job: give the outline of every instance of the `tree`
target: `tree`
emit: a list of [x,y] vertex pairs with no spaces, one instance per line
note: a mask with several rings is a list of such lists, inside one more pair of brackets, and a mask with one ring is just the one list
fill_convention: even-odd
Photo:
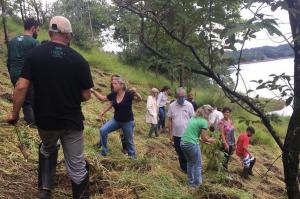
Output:
[[62,15],[70,19],[73,28],[74,36],[74,42],[80,47],[88,49],[92,47],[95,41],[101,45],[101,38],[100,36],[103,30],[104,30],[110,26],[112,22],[109,16],[110,12],[110,6],[104,0],[98,1],[100,0],[91,0],[87,1],[83,0],[58,0],[53,4],[52,9],[52,15]]
[[[300,104],[300,46],[299,42],[300,18],[300,1],[287,0],[289,10],[291,26],[294,40],[295,62],[295,101],[295,110],[291,119],[284,145],[273,127],[269,117],[265,113],[260,103],[246,95],[238,93],[224,82],[218,73],[211,67],[211,63],[201,56],[199,48],[196,47],[197,43],[182,39],[180,33],[176,30],[181,24],[170,26],[166,20],[162,16],[162,9],[155,9],[152,7],[143,5],[140,1],[127,1],[115,0],[114,2],[120,7],[125,9],[140,17],[142,21],[145,19],[154,23],[169,36],[169,38],[186,48],[193,56],[198,63],[198,68],[193,67],[189,69],[193,72],[212,78],[223,90],[225,94],[231,101],[236,103],[249,112],[259,117],[278,145],[283,152],[283,156],[285,179],[289,198],[299,198],[298,172],[299,162],[300,120],[300,112],[299,108]],[[220,28],[216,38],[218,40],[224,38],[227,43],[232,46],[238,39],[235,37],[239,34],[243,36],[242,44],[249,38],[254,36],[254,33],[261,29],[265,29],[271,34],[276,34],[282,36],[281,32],[276,27],[276,21],[273,19],[264,18],[264,15],[254,11],[254,16],[251,20],[238,23],[221,35],[224,28]],[[207,58],[219,57],[211,53],[219,43],[217,42],[213,44],[206,36],[210,37],[212,35],[208,33],[212,30],[201,31],[199,27],[198,32],[199,39],[204,39],[210,48]],[[142,36],[142,43],[155,55],[165,59],[171,59],[164,54],[162,50],[157,50],[154,46],[147,44]],[[275,1],[268,1],[268,4],[272,6],[284,5],[282,1],[275,5]],[[186,7],[182,7],[182,11],[177,14],[187,18],[188,16],[184,11]],[[197,5],[201,7],[198,1],[192,1],[193,5]],[[226,8],[226,2],[221,2]],[[239,74],[239,66],[236,73]],[[263,5],[265,2],[260,1]],[[226,16],[230,13],[225,13]],[[177,4],[181,3],[176,1]],[[250,6],[246,4],[245,6]]]
[[[212,67],[221,74],[225,81],[229,80],[230,72],[226,66],[227,61],[217,56],[214,59],[208,60],[209,38],[211,42],[216,43],[220,41],[216,36],[222,31],[216,25],[222,23],[227,29],[241,19],[238,14],[239,9],[236,5],[240,1],[220,1],[210,8],[210,3],[207,1],[173,1],[169,2],[163,1],[134,1],[137,5],[141,4],[157,13],[158,17],[177,35],[183,40],[194,44],[204,60]],[[190,73],[189,68],[197,64],[192,55],[179,43],[172,41],[163,29],[153,21],[145,19],[142,23],[142,18],[134,15],[130,15],[129,11],[121,7],[118,7],[117,23],[114,24],[116,29],[115,34],[115,39],[119,37],[122,44],[125,47],[122,54],[127,62],[138,65],[143,65],[150,69],[165,75],[171,79],[178,80],[182,84],[186,84],[186,78],[181,78]],[[202,76],[195,76],[197,84],[207,84],[209,78]],[[223,47],[216,47],[209,52],[215,54],[221,54],[225,51]],[[151,45],[155,51],[159,51],[164,57],[156,56],[146,47]],[[225,13],[222,9],[224,2],[227,7],[227,11],[231,13],[225,19]],[[214,23],[210,25],[205,22],[213,15]],[[167,62],[164,56],[169,58]]]
[[283,148],[283,161],[285,177],[285,181],[288,194],[289,199],[300,199],[299,184],[299,176],[298,172],[299,166],[299,158],[300,144],[299,146],[300,138],[300,39],[300,23],[299,25],[300,17],[300,2],[296,0],[286,0],[288,7],[290,22],[294,44],[293,48],[295,57],[294,62],[294,110],[289,124],[288,129]]
[[4,39],[7,46],[8,48],[8,43],[9,41],[7,29],[6,22],[6,4],[5,0],[0,0],[1,5],[2,17],[3,30],[4,34]]
[[[298,171],[299,163],[300,119],[300,93],[300,46],[299,42],[300,20],[300,2],[296,0],[286,0],[289,9],[290,19],[294,42],[294,47],[291,43],[290,46],[295,50],[295,74],[294,83],[295,81],[294,93],[295,97],[294,104],[295,109],[290,122],[284,145],[273,127],[269,117],[265,114],[263,105],[258,101],[248,96],[251,91],[247,92],[246,95],[238,93],[232,88],[224,82],[220,75],[214,69],[211,64],[211,59],[219,56],[212,53],[217,46],[222,44],[219,39],[224,39],[228,46],[225,46],[233,49],[235,43],[239,42],[243,45],[239,55],[241,59],[242,51],[245,41],[250,38],[255,36],[256,32],[262,29],[266,29],[271,35],[275,34],[281,36],[287,40],[283,34],[278,30],[276,20],[267,17],[262,13],[258,13],[263,6],[271,6],[274,11],[279,7],[285,7],[285,2],[281,1],[267,1],[263,0],[253,1],[240,1],[240,5],[247,8],[253,12],[253,18],[249,20],[237,23],[230,28],[226,29],[222,23],[218,23],[217,34],[212,37],[211,28],[207,30],[193,42],[187,39],[183,39],[178,31],[177,27],[181,25],[179,22],[170,26],[162,15],[165,11],[162,9],[153,9],[153,7],[146,7],[141,1],[123,1],[115,0],[114,2],[120,7],[125,9],[138,16],[143,20],[145,19],[154,23],[169,36],[169,39],[181,45],[192,54],[198,64],[197,68],[193,67],[189,69],[194,73],[209,77],[215,81],[223,90],[225,94],[231,101],[236,103],[249,112],[259,117],[278,145],[283,152],[283,159],[286,184],[289,198],[299,198]],[[169,59],[163,52],[158,50],[153,46],[145,42],[142,36],[141,41],[148,50],[160,58]],[[196,44],[201,39],[205,39],[209,45],[208,52],[206,57],[202,57],[201,51]],[[189,16],[184,12],[186,7],[182,7],[182,11],[177,12],[176,14],[182,16],[186,19]],[[195,8],[204,8],[198,4],[201,1],[187,1],[193,4]],[[253,3],[260,3],[256,11],[252,11],[251,7]],[[240,60],[239,58],[237,69],[237,77],[239,77],[240,65]],[[216,6],[216,1],[210,1],[210,7]],[[214,18],[211,17],[206,23],[212,24]],[[225,11],[224,18],[231,14]],[[199,27],[195,33],[202,33]],[[226,2],[220,2],[226,8]],[[180,4],[180,1],[171,1],[175,3]],[[288,98],[290,104],[292,98]]]

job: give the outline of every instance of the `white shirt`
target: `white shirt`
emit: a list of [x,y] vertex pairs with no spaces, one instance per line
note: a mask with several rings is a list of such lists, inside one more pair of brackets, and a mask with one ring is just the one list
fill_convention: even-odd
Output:
[[222,112],[221,112],[216,109],[215,108],[211,114],[210,114],[208,119],[209,125],[210,126],[212,126],[216,129],[214,130],[219,130],[219,123],[224,117]]
[[146,123],[155,124],[157,124],[158,120],[158,109],[157,102],[156,98],[152,96],[148,96],[147,101],[147,108],[146,119]]
[[168,101],[168,97],[166,93],[164,92],[160,92],[158,96],[157,102],[159,107],[165,107]]
[[175,101],[172,103],[171,103],[168,111],[167,116],[172,119],[172,132],[173,136],[179,137],[183,137],[182,136],[187,126],[189,119],[193,117],[195,114],[194,109],[191,103],[186,100],[182,106],[177,103],[177,101]]

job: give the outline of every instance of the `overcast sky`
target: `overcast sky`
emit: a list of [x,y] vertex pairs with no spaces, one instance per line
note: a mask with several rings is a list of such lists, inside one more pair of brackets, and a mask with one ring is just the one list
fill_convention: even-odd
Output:
[[[279,27],[278,28],[287,38],[291,37],[291,31],[290,27],[289,20],[288,12],[285,10],[278,9],[274,12],[271,11],[270,7],[266,7],[261,11],[265,14],[269,14],[271,18],[277,18]],[[246,42],[245,46],[246,48],[250,48],[268,45],[273,46],[274,46],[286,43],[282,37],[275,36],[271,37],[266,31],[262,31],[258,33],[257,34],[257,38]],[[243,9],[242,14],[243,17],[248,19],[253,17],[253,14],[248,10],[244,10]]]

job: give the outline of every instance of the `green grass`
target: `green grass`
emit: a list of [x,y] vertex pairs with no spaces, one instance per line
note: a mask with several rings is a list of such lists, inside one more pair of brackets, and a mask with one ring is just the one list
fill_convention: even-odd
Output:
[[[203,147],[203,152],[204,184],[199,190],[188,188],[186,175],[182,173],[179,169],[178,163],[175,152],[166,135],[162,135],[158,138],[152,139],[146,138],[150,126],[144,123],[145,107],[145,103],[143,102],[134,105],[135,120],[136,124],[135,133],[135,141],[138,153],[138,160],[132,161],[126,156],[122,154],[120,142],[119,133],[115,132],[109,135],[109,156],[105,158],[98,158],[99,150],[96,145],[99,140],[99,128],[103,125],[102,122],[96,121],[96,117],[99,112],[105,105],[94,98],[87,103],[83,103],[83,110],[85,117],[85,155],[93,167],[92,179],[101,186],[104,182],[108,183],[109,188],[104,190],[104,194],[96,193],[100,198],[137,198],[133,193],[134,189],[141,198],[161,198],[180,199],[205,198],[205,196],[217,197],[224,194],[230,198],[252,199],[257,190],[256,186],[260,183],[259,178],[254,178],[249,184],[245,183],[242,189],[231,187],[226,184],[226,179],[234,177],[236,181],[240,179],[237,173],[241,167],[239,160],[234,159],[230,173],[225,173],[206,170],[211,150],[206,153]],[[86,51],[81,50],[75,46],[72,46],[86,58],[95,72],[108,72],[103,77],[94,73],[93,75],[95,83],[109,84],[109,74],[117,73],[121,75],[130,82],[130,86],[136,86],[145,97],[148,93],[150,88],[154,86],[159,88],[170,83],[167,79],[161,76],[157,76],[152,72],[121,63],[117,56],[103,52],[96,48]],[[232,114],[238,133],[244,131],[247,127],[245,123],[238,123],[238,116],[243,116],[254,121],[258,119],[246,112],[236,105],[229,102],[219,88],[211,87],[212,88],[202,89],[198,88],[193,91],[196,99],[199,104],[209,104],[213,103],[219,106],[230,106],[233,110]],[[254,124],[257,132],[253,138],[256,157],[264,157],[265,153],[270,154],[270,160],[276,156],[272,153],[277,151],[271,137],[264,127],[260,124]],[[20,133],[21,139],[32,152],[29,163],[30,168],[34,168],[37,158],[37,147],[38,137],[36,131],[31,130],[24,127]],[[15,21],[9,18],[8,25],[12,36],[22,32],[22,27]],[[280,132],[280,136],[283,138],[285,134],[288,118],[282,118],[282,123],[275,124],[275,128]],[[66,193],[70,197],[70,190],[63,188],[57,187],[56,192],[56,198],[66,198]],[[2,117],[12,106],[7,101],[0,99],[0,106],[6,109],[0,110]],[[7,93],[11,88],[10,81],[6,77],[4,81],[1,78],[1,86],[4,86]],[[47,30],[41,29],[39,36],[39,40],[43,40],[48,39]],[[259,170],[265,171],[265,166],[258,162]],[[111,112],[104,117],[106,121],[112,117]],[[62,165],[58,173],[66,175]],[[101,88],[105,94],[109,91],[109,87]],[[2,52],[1,57],[1,64],[4,63],[4,55]],[[62,159],[62,154],[60,151],[60,159]],[[36,185],[29,184],[31,187]],[[95,183],[93,187],[95,190]]]

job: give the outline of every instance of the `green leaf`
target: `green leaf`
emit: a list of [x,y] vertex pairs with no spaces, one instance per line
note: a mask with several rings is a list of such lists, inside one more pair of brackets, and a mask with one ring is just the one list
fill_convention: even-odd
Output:
[[239,32],[243,32],[246,28],[244,24],[237,24],[236,26],[230,29],[226,32],[224,36],[227,37],[231,36]]

